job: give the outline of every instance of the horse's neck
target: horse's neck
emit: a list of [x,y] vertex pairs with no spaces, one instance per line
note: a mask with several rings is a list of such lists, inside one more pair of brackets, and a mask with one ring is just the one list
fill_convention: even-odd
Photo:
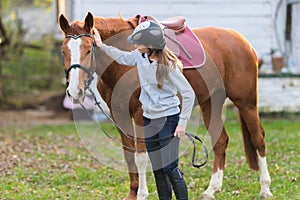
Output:
[[124,32],[128,31],[132,32],[133,28],[128,22],[121,18],[95,18],[95,27],[99,30],[103,41],[104,41],[119,34]]
[[[118,48],[125,51],[130,51],[134,49],[134,46],[128,43],[127,40],[128,35],[132,33],[133,27],[126,21],[120,18],[98,18],[95,24],[96,28],[100,31],[100,34],[104,43]],[[112,89],[119,80],[119,78],[123,76],[130,68],[116,63],[109,59],[105,56],[100,54],[97,59],[101,64],[103,66],[98,66],[97,73],[100,73],[103,81],[106,85]]]

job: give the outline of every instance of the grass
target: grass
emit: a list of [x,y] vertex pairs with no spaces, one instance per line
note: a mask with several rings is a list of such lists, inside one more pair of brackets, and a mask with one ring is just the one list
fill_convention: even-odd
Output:
[[[106,199],[123,199],[127,193],[129,188],[128,174],[123,170],[125,166],[119,143],[110,144],[105,137],[94,124],[84,123],[49,126],[42,125],[31,127],[4,127],[0,129],[0,199]],[[300,149],[299,139],[300,133],[299,117],[288,117],[282,118],[263,118],[262,122],[266,132],[267,154],[268,167],[272,179],[271,190],[275,199],[285,200],[294,199],[299,199]],[[222,191],[215,195],[216,199],[259,199],[259,173],[248,169],[243,149],[242,140],[236,113],[231,111],[226,114],[226,126],[230,139],[227,151],[226,165]],[[181,146],[183,153],[180,159],[180,164],[185,174],[186,181],[189,186],[189,196],[191,200],[197,199],[208,186],[212,168],[213,156],[210,152],[208,164],[199,170],[192,167],[190,163],[191,149],[185,146],[185,138]],[[149,171],[147,178],[148,188],[150,193],[149,200],[157,199],[154,179]],[[117,139],[118,135],[112,125],[106,124],[102,128],[108,131]],[[202,136],[204,137],[205,131],[201,129]]]

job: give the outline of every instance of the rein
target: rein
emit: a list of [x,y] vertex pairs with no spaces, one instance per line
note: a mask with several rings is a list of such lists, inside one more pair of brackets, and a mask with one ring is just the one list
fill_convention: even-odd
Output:
[[[92,89],[91,90],[90,85],[94,78],[93,74],[94,72],[95,66],[93,66],[93,63],[96,62],[95,55],[95,48],[96,46],[94,40],[93,42],[92,53],[91,66],[89,69],[79,64],[74,64],[70,66],[66,71],[65,69],[66,81],[67,88],[69,84],[68,80],[69,76],[69,72],[73,69],[79,68],[89,75],[85,85],[85,89],[89,91],[92,95],[95,102],[95,104],[111,123],[115,126],[128,138],[135,141],[136,142],[142,142],[144,143],[164,140],[166,139],[170,139],[174,136],[173,135],[151,140],[151,141],[142,140],[136,139],[129,135],[116,123],[114,121],[104,110],[101,106],[99,101],[98,101],[96,96]],[[191,162],[193,167],[198,168],[202,167],[203,166],[207,163],[208,157],[208,151],[205,145],[201,139],[195,135],[191,133],[186,132],[187,137],[189,138],[193,145],[193,150]],[[200,164],[195,164],[196,150],[196,144],[195,140],[201,143],[203,147],[203,151],[205,152],[205,160]],[[83,36],[93,39],[92,35],[91,34],[69,35],[69,34],[64,37],[67,38],[71,38],[76,40],[77,39]],[[152,151],[160,149],[169,144],[171,140],[170,141],[163,146],[163,147],[159,146],[158,146],[150,151]],[[113,141],[114,141],[114,138],[110,136],[107,132],[102,129],[105,135]],[[128,147],[124,145],[121,146],[126,149],[132,151],[136,151],[136,149],[133,149]],[[81,107],[90,115],[88,111],[82,103],[80,103]],[[140,150],[140,152],[144,152],[144,150]]]
[[[191,160],[192,166],[196,168],[200,168],[206,164],[208,160],[208,151],[206,146],[200,138],[192,133],[186,132],[187,137],[189,138],[193,145],[193,151]],[[159,141],[167,139],[174,137],[173,135],[151,140],[151,141],[142,140],[136,139],[129,135],[107,114],[101,106],[100,100],[99,102],[95,94],[90,87],[86,87],[92,95],[95,102],[95,104],[106,117],[111,123],[115,126],[128,138],[135,141],[136,142],[141,142],[145,143],[150,142]],[[196,144],[195,140],[201,143],[203,147],[203,150],[205,154],[205,160],[200,164],[195,164],[196,150]],[[163,146],[163,147],[159,146],[155,148],[151,149],[151,151],[157,150],[163,148],[171,142],[171,140],[167,143]],[[102,130],[107,137],[114,141],[112,137],[105,131],[102,128]],[[121,145],[125,148],[132,151],[136,151],[136,149],[132,149],[124,145]],[[89,113],[85,107],[81,102],[80,104],[83,108],[83,109]],[[143,151],[141,150],[141,152],[145,152]]]

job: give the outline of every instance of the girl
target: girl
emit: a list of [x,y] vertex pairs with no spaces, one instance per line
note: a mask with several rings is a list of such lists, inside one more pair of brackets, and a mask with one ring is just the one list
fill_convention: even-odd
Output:
[[[142,103],[144,123],[144,135],[146,142],[147,151],[150,158],[155,179],[159,198],[161,200],[172,200],[172,187],[177,200],[188,200],[188,193],[186,184],[181,172],[178,167],[179,137],[184,135],[188,119],[190,118],[191,113],[194,103],[195,95],[192,88],[182,73],[182,64],[174,54],[165,47],[166,43],[161,27],[157,23],[150,21],[145,21],[137,26],[133,32],[128,38],[128,42],[134,44],[137,49],[130,52],[122,51],[114,47],[103,44],[98,31],[94,28],[94,34],[96,45],[110,57],[120,64],[137,67],[141,87],[140,102]],[[182,106],[181,113],[179,107],[180,101],[177,95],[178,91],[182,98]]]

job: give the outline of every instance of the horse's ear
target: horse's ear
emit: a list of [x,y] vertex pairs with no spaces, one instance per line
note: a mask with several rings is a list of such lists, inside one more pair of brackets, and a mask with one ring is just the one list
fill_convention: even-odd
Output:
[[70,26],[68,21],[66,17],[62,14],[61,14],[59,18],[59,24],[61,29],[64,33],[68,33],[70,30]]
[[89,11],[86,17],[85,16],[85,21],[84,28],[89,34],[94,25],[94,18],[93,16]]

